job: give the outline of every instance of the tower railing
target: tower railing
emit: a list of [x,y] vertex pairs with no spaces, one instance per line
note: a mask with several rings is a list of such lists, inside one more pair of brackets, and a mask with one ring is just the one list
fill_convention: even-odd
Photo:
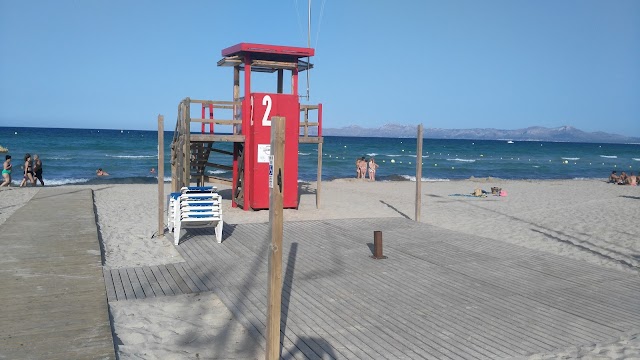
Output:
[[[189,185],[194,175],[199,183],[205,181],[205,171],[206,165],[227,170],[232,169],[228,165],[209,163],[208,158],[211,151],[232,155],[231,152],[212,148],[213,142],[236,142],[243,143],[245,138],[241,128],[242,122],[241,117],[242,99],[236,101],[199,100],[186,97],[179,103],[176,125],[171,145],[172,192],[177,192],[182,187]],[[322,138],[322,104],[314,105],[300,104],[301,113],[300,126],[300,143],[317,143],[321,154]],[[217,118],[212,116],[201,118],[191,116],[191,104],[200,104],[203,108],[208,107],[213,114],[220,114],[214,109],[231,110],[233,119]],[[210,124],[210,129],[216,129],[208,133],[203,130],[199,133],[190,131],[192,123],[202,123],[201,129],[205,129],[204,124]],[[220,133],[218,125],[231,130],[226,133]],[[314,112],[318,112],[315,120],[310,116]],[[224,179],[214,178],[220,182],[228,182]]]

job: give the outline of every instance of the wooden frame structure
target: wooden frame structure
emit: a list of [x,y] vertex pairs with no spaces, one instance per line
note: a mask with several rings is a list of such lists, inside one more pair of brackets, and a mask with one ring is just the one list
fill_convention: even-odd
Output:
[[[243,191],[242,185],[244,166],[242,157],[243,151],[250,137],[248,120],[251,109],[244,99],[250,96],[251,72],[277,73],[277,93],[283,93],[284,70],[292,71],[291,86],[291,93],[298,96],[297,85],[298,72],[311,69],[314,65],[300,59],[300,50],[313,56],[313,49],[242,43],[221,51],[224,57],[216,65],[233,67],[233,101],[228,101],[183,99],[178,106],[178,116],[171,148],[171,190],[176,193],[182,186],[189,186],[193,181],[200,185],[206,182],[230,185]],[[322,104],[312,105],[300,104],[300,124],[299,143],[314,144],[318,145],[316,207],[320,206],[322,155]],[[233,171],[233,178],[229,179],[207,175],[207,167]],[[227,164],[210,162],[209,157],[211,153],[226,154],[233,158],[233,162]],[[232,111],[231,119],[214,118],[213,114],[216,109]],[[203,111],[201,118],[192,117],[192,104],[202,105]],[[244,82],[244,96],[240,96],[240,71],[245,71]],[[233,151],[216,147],[215,143],[233,143]],[[190,131],[192,123],[202,123],[202,129],[200,133]],[[231,127],[231,133],[215,132],[219,125]],[[234,192],[232,201],[242,201],[243,195]],[[211,117],[205,118],[205,106],[210,109]],[[317,110],[317,120],[311,119],[309,114]],[[205,124],[209,124],[210,133],[204,132]],[[297,51],[297,55],[291,55]]]

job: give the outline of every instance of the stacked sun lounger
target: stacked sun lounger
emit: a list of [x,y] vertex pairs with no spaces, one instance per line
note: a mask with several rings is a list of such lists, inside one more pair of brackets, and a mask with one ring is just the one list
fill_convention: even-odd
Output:
[[221,244],[223,223],[222,216],[222,198],[217,192],[217,188],[210,186],[202,187],[183,187],[180,192],[170,194],[167,216],[169,231],[174,232],[174,241],[175,245],[179,245],[180,235],[180,229],[187,227],[213,227],[217,242]]

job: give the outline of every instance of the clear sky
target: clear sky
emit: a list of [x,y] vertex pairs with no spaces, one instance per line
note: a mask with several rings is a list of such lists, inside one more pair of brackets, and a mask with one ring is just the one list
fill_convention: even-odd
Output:
[[[325,127],[340,127],[353,124],[373,128],[387,123],[406,124],[440,128],[488,128],[515,129],[538,125],[549,127],[569,125],[585,130],[640,136],[640,0],[425,1],[312,0],[311,46],[316,48],[315,67],[311,72],[311,103],[323,102]],[[232,69],[216,67],[222,49],[241,42],[299,46],[307,45],[307,0],[258,1],[114,1],[82,0],[32,1],[0,0],[0,126],[76,127],[122,129],[155,129],[157,114],[165,115],[168,130],[174,127],[178,102],[185,97],[219,100],[232,100]],[[256,90],[275,91],[275,77],[266,88]],[[305,76],[301,81],[301,93],[306,92]]]

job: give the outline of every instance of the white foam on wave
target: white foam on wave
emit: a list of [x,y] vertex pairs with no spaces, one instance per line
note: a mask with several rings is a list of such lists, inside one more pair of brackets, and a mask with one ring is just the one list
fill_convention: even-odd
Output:
[[207,173],[212,174],[221,174],[229,172],[227,170],[217,169],[215,170],[208,170]]
[[450,161],[467,162],[474,162],[477,160],[473,159],[466,159],[454,158],[452,159],[447,159],[445,160]]
[[90,180],[87,178],[82,178],[62,179],[55,179],[49,180],[45,178],[45,184],[48,186],[64,185],[75,184],[79,184],[88,182]]
[[298,155],[301,155],[306,156],[311,154],[309,153],[308,153],[298,152]]
[[614,159],[618,157],[614,155],[615,156],[604,155],[600,155],[600,157],[605,158],[610,158]]
[[135,159],[142,158],[157,158],[157,155],[105,155],[106,157],[121,158],[131,158]]
[[640,161],[640,158],[632,158],[632,160],[636,161]]
[[386,155],[384,156],[391,157],[399,157],[404,155],[397,155],[389,154],[391,155]]
[[[431,178],[424,178],[424,177],[420,179],[423,182],[446,182],[450,181],[449,179]],[[414,182],[416,181],[416,177],[415,176],[405,175],[400,175],[400,177],[404,178],[410,181]]]
[[73,160],[73,158],[67,157],[50,157],[52,158],[48,158],[48,160]]
[[365,155],[372,157],[379,155],[378,153],[368,153]]
[[561,157],[561,159],[565,160],[569,160],[574,161],[581,159],[577,157]]

